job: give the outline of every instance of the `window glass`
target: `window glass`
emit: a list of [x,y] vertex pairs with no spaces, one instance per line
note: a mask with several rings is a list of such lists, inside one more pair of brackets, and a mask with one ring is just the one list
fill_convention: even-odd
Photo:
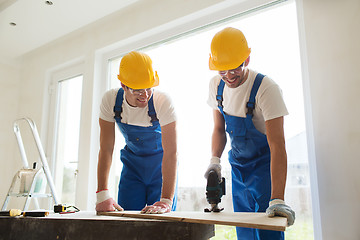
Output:
[[75,205],[76,180],[78,168],[78,152],[79,144],[80,122],[81,107],[82,85],[83,76],[78,76],[76,77],[64,80],[58,82],[58,107],[57,124],[56,147],[56,183],[57,189],[60,189],[61,203],[67,203],[65,204]]

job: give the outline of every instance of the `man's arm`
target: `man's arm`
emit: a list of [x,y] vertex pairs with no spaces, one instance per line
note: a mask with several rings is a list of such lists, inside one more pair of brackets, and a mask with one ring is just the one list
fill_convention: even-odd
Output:
[[115,139],[115,123],[106,121],[99,118],[100,132],[100,147],[98,159],[97,177],[98,181],[98,185],[97,190],[100,191],[108,188],[108,178],[111,165],[112,161],[112,156],[114,147]]
[[99,212],[113,211],[116,209],[122,212],[123,208],[116,203],[111,197],[107,188],[108,186],[108,181],[109,173],[112,161],[112,156],[114,147],[115,137],[115,123],[106,121],[99,118],[100,132],[100,149],[98,159],[98,166],[97,171],[98,185],[96,195],[97,193],[96,211]]
[[175,190],[176,181],[177,167],[177,144],[176,125],[176,121],[161,127],[162,135],[162,143],[164,154],[163,152],[162,169],[163,184],[162,187],[162,194],[161,198],[166,198],[172,200],[174,196]]
[[214,127],[213,129],[211,147],[212,156],[210,160],[210,163],[204,175],[204,176],[207,180],[209,174],[212,170],[216,171],[219,178],[220,180],[221,178],[221,168],[220,159],[226,144],[227,139],[226,138],[225,125],[225,121],[223,115],[217,110],[213,110]]
[[277,117],[279,118],[272,119],[265,122],[267,139],[269,144],[271,155],[271,176],[272,186],[271,199],[280,199],[284,200],[284,195],[286,182],[287,172],[287,156],[285,146],[285,142],[283,124],[283,117]]
[[285,146],[285,142],[283,126],[283,117],[279,117],[265,122],[268,141],[271,153],[271,178],[272,184],[271,201],[269,202],[269,206],[266,210],[266,215],[270,217],[279,216],[286,217],[288,222],[288,226],[293,225],[295,220],[295,212],[289,206],[285,204],[284,197],[285,187],[286,183],[287,169],[287,156]]
[[212,136],[212,145],[211,143],[212,156],[220,158],[222,154],[226,144],[227,139],[226,138],[225,125],[225,121],[223,116],[219,111],[214,109],[213,112],[214,126]]

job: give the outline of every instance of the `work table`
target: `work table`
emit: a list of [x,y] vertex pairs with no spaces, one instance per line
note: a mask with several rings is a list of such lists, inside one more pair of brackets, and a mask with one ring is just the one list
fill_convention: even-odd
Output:
[[167,220],[142,219],[125,217],[99,216],[95,212],[85,212],[81,211],[76,213],[58,214],[52,213],[48,216],[44,217],[0,217],[0,240],[27,240],[31,239],[42,240],[54,239],[55,240],[100,240],[114,239],[135,240],[145,239],[154,240],[165,240],[169,239],[174,240],[197,240],[208,239],[214,236],[214,225],[194,223],[166,221]]

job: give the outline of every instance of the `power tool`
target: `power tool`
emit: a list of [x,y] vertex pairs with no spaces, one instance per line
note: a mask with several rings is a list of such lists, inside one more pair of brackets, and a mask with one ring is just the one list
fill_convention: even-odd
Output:
[[214,170],[210,170],[209,174],[208,174],[206,190],[206,198],[211,207],[210,209],[205,207],[204,212],[219,212],[223,210],[225,208],[219,208],[218,204],[221,202],[221,197],[226,194],[225,193],[225,179],[223,176],[220,180],[216,171]]

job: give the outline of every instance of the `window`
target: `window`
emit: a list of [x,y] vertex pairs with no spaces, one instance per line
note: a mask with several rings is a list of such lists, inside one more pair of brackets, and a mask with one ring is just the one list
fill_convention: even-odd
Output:
[[[262,10],[256,13],[235,18],[198,31],[193,31],[187,35],[177,39],[156,44],[149,48],[139,49],[152,57],[154,68],[159,73],[160,83],[158,88],[170,95],[176,108],[178,131],[178,158],[179,164],[178,173],[178,211],[201,211],[208,206],[205,197],[205,191],[206,181],[203,176],[211,158],[210,146],[213,122],[211,109],[206,103],[208,95],[208,87],[210,78],[216,74],[208,69],[208,61],[210,50],[210,42],[215,33],[227,26],[235,27],[243,31],[252,50],[250,63],[249,67],[271,77],[280,85],[290,114],[285,117],[285,133],[288,158],[288,175],[285,200],[296,212],[296,224],[292,227],[287,229],[286,239],[313,239],[312,213],[305,129],[304,107],[297,24],[295,1]],[[226,194],[222,199],[221,205],[228,211],[232,211],[231,188],[231,169],[227,160],[228,144],[222,156],[223,175],[226,179]],[[117,77],[120,58],[110,61],[111,88],[120,87]],[[118,155],[119,151],[115,150],[114,162],[116,170],[113,174],[118,176],[122,170]],[[218,232],[229,231],[227,227],[221,227],[217,226],[215,239],[225,239],[224,235],[218,238]],[[120,135],[117,139],[119,149],[125,145],[123,139]],[[230,228],[231,233],[225,234],[234,234],[235,230]],[[118,177],[114,185],[117,190]]]
[[56,92],[57,93],[52,95],[55,100],[53,105],[54,109],[54,132],[53,157],[52,155],[54,170],[55,184],[60,202],[64,204],[73,205],[75,204],[76,183],[78,168],[78,152],[79,144],[80,122],[82,87],[83,75],[79,75],[73,77],[56,79],[54,81]]

